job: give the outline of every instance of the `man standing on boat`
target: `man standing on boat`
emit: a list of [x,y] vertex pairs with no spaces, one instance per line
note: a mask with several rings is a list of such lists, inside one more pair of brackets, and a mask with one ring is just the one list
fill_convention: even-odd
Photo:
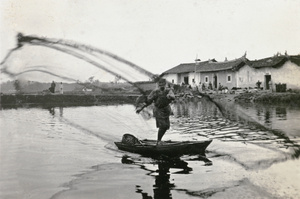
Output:
[[154,105],[153,114],[156,119],[156,125],[158,129],[157,144],[162,144],[161,140],[165,133],[170,127],[170,124],[169,117],[171,113],[171,108],[169,104],[175,99],[175,96],[172,90],[168,88],[166,88],[166,80],[161,78],[158,82],[158,86],[159,88],[154,90],[151,92],[142,106],[137,108],[136,112],[139,113],[146,107],[149,106],[154,101]]

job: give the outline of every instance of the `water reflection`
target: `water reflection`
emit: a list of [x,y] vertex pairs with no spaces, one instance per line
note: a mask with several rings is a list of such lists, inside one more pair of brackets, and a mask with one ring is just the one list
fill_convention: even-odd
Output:
[[280,119],[278,120],[286,120],[287,118],[287,111],[286,107],[276,107],[275,109],[276,117]]
[[63,107],[59,107],[59,114],[62,118],[63,114]]
[[[263,144],[268,147],[271,145],[277,150],[284,148],[291,149],[292,157],[299,157],[300,133],[298,122],[300,118],[300,110],[288,111],[288,107],[280,106],[275,107],[265,106],[236,105],[237,110],[236,114],[232,109],[225,119],[214,104],[202,98],[201,100],[197,99],[182,101],[178,101],[172,105],[174,116],[171,127],[172,128],[170,133],[183,135],[185,134],[194,139],[201,139],[201,137],[205,138],[222,140],[224,142],[238,142],[258,144]],[[243,114],[244,112],[248,114]]]
[[180,116],[191,117],[209,114],[209,115],[214,116],[220,116],[222,115],[217,106],[216,106],[210,101],[205,98],[201,98],[201,100],[197,98],[193,98],[191,99],[181,100],[177,100],[173,105],[173,111],[176,116]]
[[[49,106],[45,107],[53,117],[54,116],[56,115],[56,110],[54,110],[58,107]],[[58,106],[59,112],[59,116],[62,117],[63,117],[63,107],[60,106],[59,108]]]
[[170,167],[167,163],[161,162],[159,162],[158,165],[158,174],[155,178],[155,184],[153,185],[154,189],[153,188],[154,193],[154,197],[155,199],[160,198],[172,199],[171,191],[170,190],[174,187],[175,187],[174,183],[170,183],[170,175],[169,171]]
[[53,116],[55,115],[55,108],[53,107],[49,107],[48,109],[50,114]]
[[270,126],[271,124],[270,116],[271,118],[271,116],[269,108],[268,110],[267,108],[264,116],[264,121],[266,125]]
[[[141,186],[137,185],[136,186],[136,193],[140,193],[141,194],[143,199],[172,199],[172,197],[171,190],[172,190],[176,187],[175,183],[170,182],[171,172],[170,174],[170,169],[178,169],[180,170],[172,174],[189,174],[192,170],[192,168],[188,167],[188,163],[178,158],[179,159],[169,159],[165,158],[163,159],[153,160],[152,164],[157,165],[157,170],[153,170],[149,169],[144,165],[146,164],[142,162],[138,159],[135,159],[132,157],[125,155],[124,157],[123,155],[122,160],[121,160],[123,164],[133,164],[138,165],[144,170],[148,171],[148,176],[154,176],[155,180],[153,186],[153,197],[148,193],[144,191],[143,190]],[[192,160],[197,161],[202,160],[206,162],[212,162],[203,156],[200,156],[202,157],[191,159]]]

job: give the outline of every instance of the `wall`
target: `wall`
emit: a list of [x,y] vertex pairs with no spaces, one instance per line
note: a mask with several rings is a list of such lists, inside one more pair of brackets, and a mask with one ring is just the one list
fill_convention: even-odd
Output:
[[[230,89],[234,87],[236,87],[236,77],[235,72],[230,70],[225,70],[227,71],[209,72],[204,72],[200,73],[200,75],[201,83],[205,83],[206,87],[207,87],[210,81],[213,85],[213,88],[215,88],[214,85],[214,77],[216,74],[217,78],[217,88],[219,87],[219,83],[224,87],[228,87],[228,89]],[[228,81],[228,75],[232,76],[231,77],[231,81]],[[208,77],[208,81],[206,84],[205,80],[205,77]]]
[[300,66],[297,65],[289,61],[287,61],[284,65],[277,69],[274,69],[270,72],[272,79],[273,84],[284,83],[288,84],[287,85],[287,88],[296,89],[300,89]]
[[174,80],[174,84],[179,84],[179,82],[180,84],[179,79],[177,74],[166,74],[163,76],[167,81],[172,83],[172,80]]
[[258,69],[255,69],[247,65],[246,65],[239,70],[236,75],[237,75],[237,86],[240,87],[256,87],[256,83],[258,80],[262,82],[261,87],[266,88],[265,75],[271,75],[272,85],[273,90],[275,90],[275,84],[282,83],[288,84],[287,85],[287,89],[291,88],[292,89],[300,89],[300,66],[297,65],[289,61],[288,61],[282,66],[277,68],[267,67],[262,68]]
[[256,83],[259,81],[262,82],[261,87],[263,87],[264,83],[264,77],[267,72],[264,70],[267,68],[259,69],[255,69],[247,65],[245,65],[236,72],[236,75],[237,87],[245,88],[248,87],[256,87]]

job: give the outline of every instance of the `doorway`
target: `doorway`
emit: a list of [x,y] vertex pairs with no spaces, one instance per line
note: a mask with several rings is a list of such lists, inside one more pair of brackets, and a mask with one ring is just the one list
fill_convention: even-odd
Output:
[[265,86],[266,90],[269,90],[270,88],[269,84],[271,80],[271,75],[265,75]]
[[184,78],[184,82],[187,86],[189,83],[189,77],[187,76],[185,77]]
[[214,88],[217,89],[218,87],[217,76],[215,74],[213,80],[214,80],[213,85],[214,83]]

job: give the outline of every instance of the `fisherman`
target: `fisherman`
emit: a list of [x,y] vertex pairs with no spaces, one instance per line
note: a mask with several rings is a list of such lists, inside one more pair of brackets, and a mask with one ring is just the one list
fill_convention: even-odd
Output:
[[63,83],[61,81],[60,86],[60,94],[63,94]]
[[149,95],[145,101],[142,106],[141,106],[136,109],[136,113],[140,113],[144,108],[148,106],[154,101],[154,105],[153,114],[156,119],[156,125],[158,129],[157,142],[156,144],[162,144],[161,140],[165,133],[170,127],[170,124],[169,117],[171,113],[171,108],[169,104],[175,99],[175,96],[172,90],[168,88],[166,88],[166,80],[161,78],[158,82],[158,86],[159,88],[152,91]]
[[56,85],[54,81],[53,80],[49,89],[51,93],[55,93],[55,89]]

